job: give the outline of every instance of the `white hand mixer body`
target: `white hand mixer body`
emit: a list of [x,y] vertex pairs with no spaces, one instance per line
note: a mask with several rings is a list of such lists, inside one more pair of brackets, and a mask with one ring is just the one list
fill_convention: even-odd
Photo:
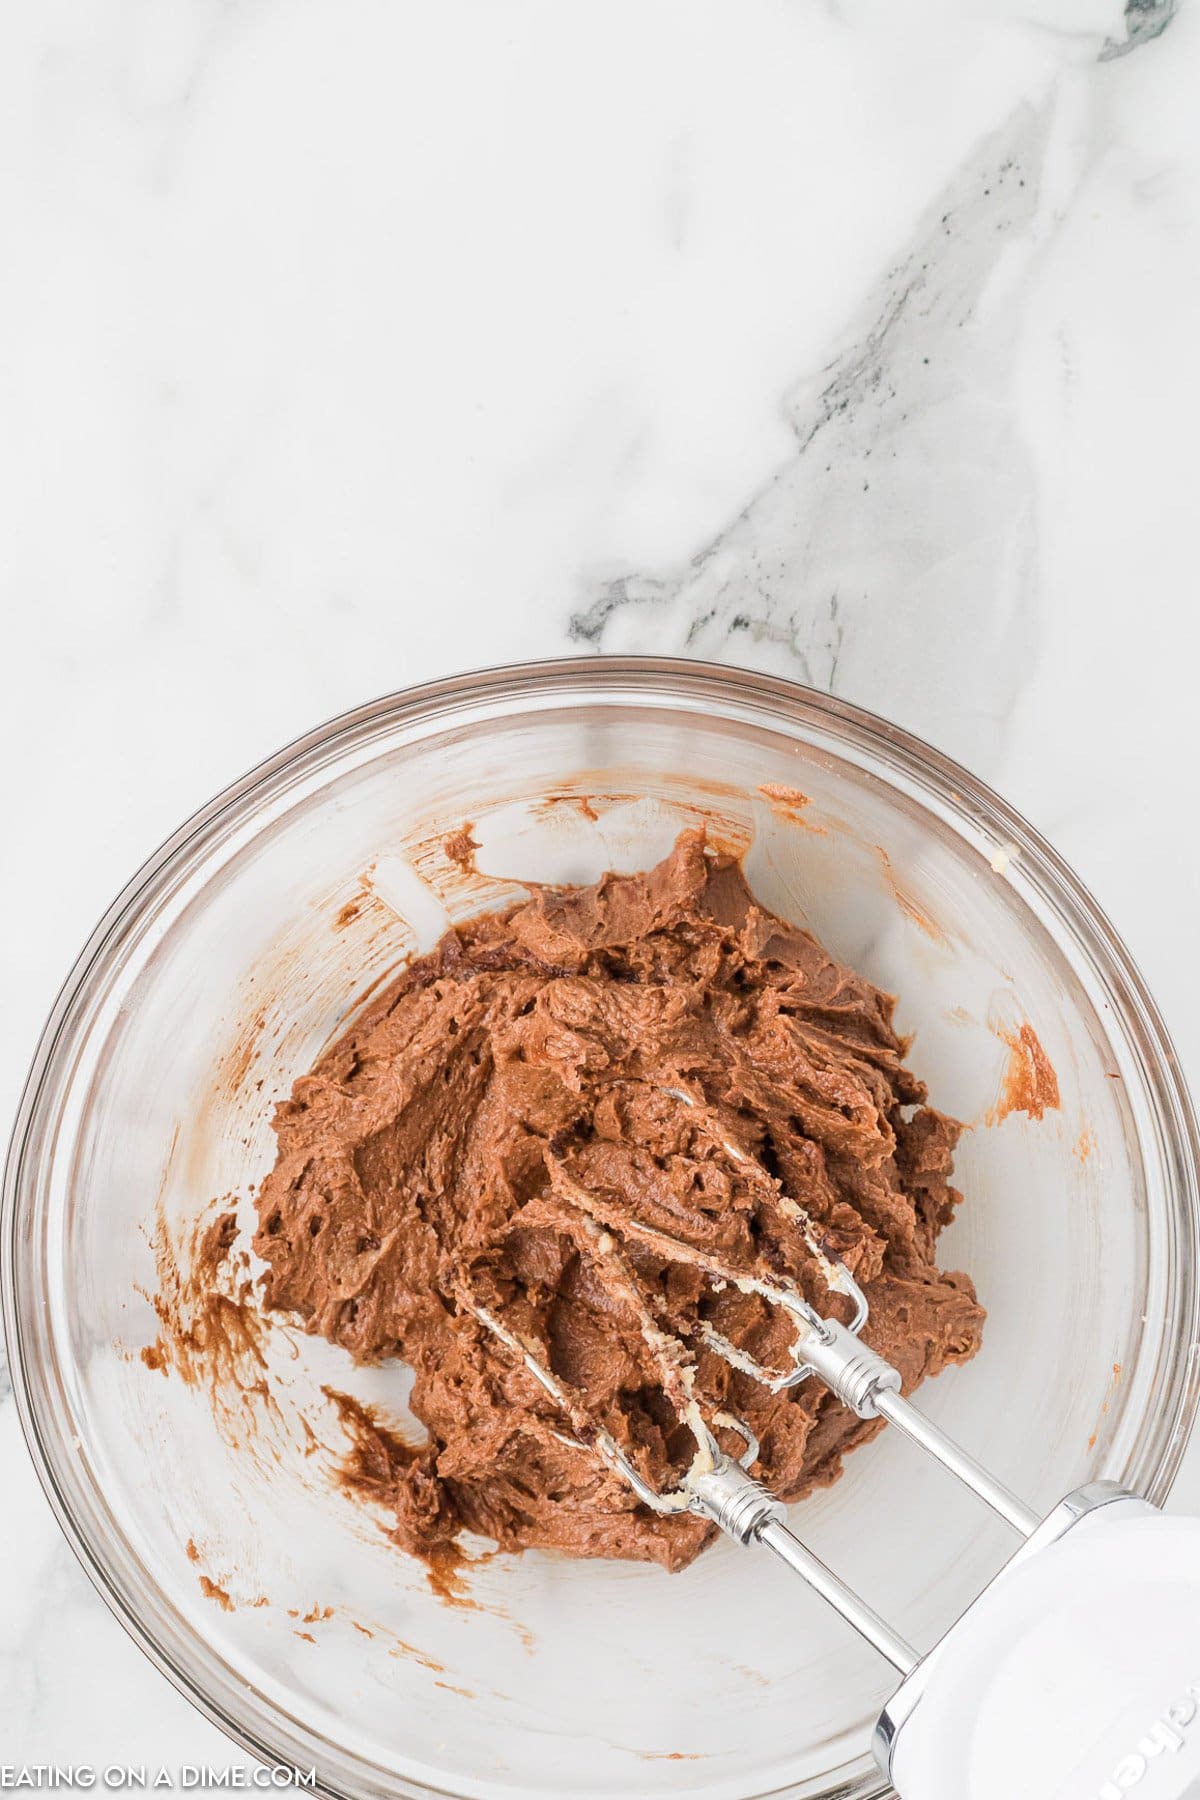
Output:
[[1112,1483],[1096,1483],[1072,1493],[1042,1522],[983,1471],[899,1396],[897,1372],[841,1327],[827,1320],[828,1341],[804,1343],[804,1357],[835,1393],[864,1417],[887,1416],[1026,1536],[1026,1542],[934,1648],[923,1658],[792,1536],[779,1504],[730,1460],[688,1481],[702,1509],[742,1543],[758,1542],[784,1559],[905,1675],[873,1733],[875,1757],[904,1800],[1123,1800],[1200,1800],[1200,1520],[1171,1518]]
[[876,1755],[904,1800],[1169,1800],[1200,1800],[1200,1520],[1168,1517],[1112,1485],[1096,1484],[1066,1500],[896,1691],[876,1729]]

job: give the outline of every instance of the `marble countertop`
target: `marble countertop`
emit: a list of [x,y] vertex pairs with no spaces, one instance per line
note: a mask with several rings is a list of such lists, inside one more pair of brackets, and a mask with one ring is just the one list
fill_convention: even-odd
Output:
[[[1034,820],[1092,886],[1149,976],[1195,1086],[1200,1083],[1200,964],[1193,951],[1200,845],[1188,812],[1197,759],[1194,421],[1200,414],[1200,9],[1146,0],[919,4],[622,0],[599,9],[520,0],[267,6],[259,0],[130,0],[90,9],[52,0],[0,22],[0,197],[8,261],[0,298],[5,669],[2,1110],[10,1117],[40,1024],[76,949],[126,876],[196,805],[290,737],[367,696],[468,666],[582,650],[678,652],[775,671],[887,713],[968,764]],[[141,1658],[76,1567],[33,1478],[6,1383],[0,1409],[0,1742],[4,1762],[230,1763],[230,1746]],[[1200,1451],[1191,1452],[1175,1503],[1200,1512]]]

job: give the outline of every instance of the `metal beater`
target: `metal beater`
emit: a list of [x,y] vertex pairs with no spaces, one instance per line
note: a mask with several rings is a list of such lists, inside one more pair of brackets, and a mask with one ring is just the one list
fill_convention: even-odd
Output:
[[[660,1515],[688,1511],[710,1520],[737,1543],[767,1548],[827,1600],[904,1678],[876,1724],[872,1745],[880,1768],[907,1800],[1117,1800],[1135,1789],[1139,1800],[1200,1800],[1200,1521],[1171,1519],[1113,1483],[1094,1483],[1070,1495],[1044,1520],[903,1396],[901,1373],[860,1339],[868,1314],[866,1297],[843,1262],[828,1255],[804,1209],[780,1195],[768,1171],[707,1121],[701,1102],[681,1088],[660,1090],[697,1111],[725,1154],[758,1176],[800,1228],[829,1289],[852,1304],[850,1324],[820,1314],[796,1288],[727,1267],[653,1226],[618,1216],[570,1175],[561,1156],[551,1154],[555,1188],[599,1272],[635,1315],[660,1370],[663,1391],[696,1441],[696,1455],[678,1488],[658,1491],[529,1345],[461,1287],[458,1300],[533,1376],[565,1416],[561,1441],[598,1454],[626,1481],[640,1502]],[[704,1346],[778,1393],[814,1376],[862,1420],[886,1419],[972,1491],[1025,1540],[1001,1573],[925,1657],[807,1547],[788,1525],[785,1505],[748,1472],[760,1449],[748,1424],[723,1411],[706,1421],[694,1394],[690,1351],[654,1319],[618,1241],[624,1235],[784,1310],[796,1327],[789,1370],[768,1370],[707,1325],[700,1329]],[[735,1432],[745,1444],[739,1459],[720,1449],[713,1425]]]

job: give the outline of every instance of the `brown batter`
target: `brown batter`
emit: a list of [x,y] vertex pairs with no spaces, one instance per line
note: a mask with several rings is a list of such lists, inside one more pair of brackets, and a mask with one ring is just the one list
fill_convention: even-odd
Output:
[[[762,1444],[756,1473],[788,1500],[838,1476],[844,1450],[871,1433],[814,1380],[777,1396],[699,1343],[702,1320],[763,1363],[785,1370],[794,1328],[777,1308],[646,1242],[636,1226],[668,1234],[723,1270],[793,1281],[819,1309],[845,1317],[845,1301],[829,1294],[803,1224],[858,1277],[870,1301],[866,1339],[900,1367],[907,1388],[977,1350],[984,1316],[967,1276],[937,1270],[934,1243],[961,1196],[948,1184],[959,1126],[929,1107],[891,1023],[894,1002],[755,901],[738,866],[689,832],[654,871],[552,892],[457,928],[380,996],[277,1110],[278,1160],[260,1195],[256,1248],[267,1261],[266,1298],[365,1362],[399,1356],[416,1370],[412,1407],[429,1431],[427,1447],[411,1450],[389,1433],[357,1448],[359,1483],[395,1509],[397,1541],[428,1556],[468,1528],[511,1550],[548,1545],[576,1555],[643,1558],[681,1569],[716,1532],[703,1519],[652,1514],[594,1454],[561,1442],[564,1414],[469,1308],[480,1305],[529,1345],[570,1391],[575,1431],[602,1424],[657,1488],[679,1480],[697,1446],[663,1387],[690,1368],[704,1416],[725,1410],[749,1422]],[[678,1338],[668,1371],[654,1324]]]

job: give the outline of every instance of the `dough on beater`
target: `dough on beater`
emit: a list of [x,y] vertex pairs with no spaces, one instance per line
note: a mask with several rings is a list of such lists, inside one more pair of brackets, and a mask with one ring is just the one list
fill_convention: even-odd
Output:
[[[394,1508],[398,1543],[426,1555],[468,1528],[514,1551],[534,1546],[685,1567],[716,1533],[702,1518],[653,1514],[595,1454],[561,1442],[563,1413],[469,1308],[482,1305],[531,1348],[578,1400],[577,1423],[603,1425],[659,1489],[679,1480],[696,1446],[666,1394],[647,1313],[682,1345],[705,1416],[728,1411],[749,1423],[762,1446],[754,1471],[787,1500],[837,1478],[845,1451],[872,1433],[813,1380],[775,1395],[700,1342],[703,1322],[768,1366],[786,1369],[793,1330],[784,1314],[697,1266],[652,1250],[623,1221],[654,1227],[726,1269],[795,1282],[823,1312],[846,1306],[826,1289],[813,1240],[851,1269],[870,1300],[866,1339],[902,1369],[906,1388],[977,1351],[984,1316],[967,1275],[938,1271],[935,1243],[961,1197],[949,1183],[959,1125],[930,1107],[891,1022],[895,1002],[755,901],[738,864],[689,831],[656,869],[578,888],[539,891],[517,907],[464,924],[407,968],[277,1108],[278,1159],[257,1200],[267,1305],[287,1311],[364,1363],[401,1357],[416,1371],[411,1406],[430,1434],[421,1450],[382,1436],[373,1496]],[[624,1298],[606,1254],[635,1276],[641,1307]]]

